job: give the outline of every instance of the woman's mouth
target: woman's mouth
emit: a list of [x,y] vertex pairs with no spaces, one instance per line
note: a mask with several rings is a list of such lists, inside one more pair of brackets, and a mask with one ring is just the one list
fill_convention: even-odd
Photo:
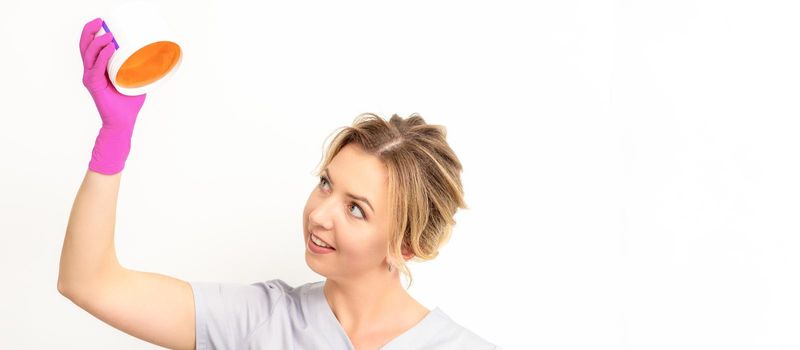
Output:
[[320,239],[312,233],[310,233],[310,237],[308,241],[308,246],[311,251],[318,254],[322,254],[329,253],[335,251],[335,248],[334,248]]

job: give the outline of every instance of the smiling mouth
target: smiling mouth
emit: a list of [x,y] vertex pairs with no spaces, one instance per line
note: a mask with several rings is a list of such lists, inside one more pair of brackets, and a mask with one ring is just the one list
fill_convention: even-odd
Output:
[[[309,239],[311,242],[319,247],[328,249],[335,250],[335,248],[326,242],[322,240],[317,236],[312,233],[310,233]],[[316,242],[318,241],[322,244],[324,244],[324,246]]]

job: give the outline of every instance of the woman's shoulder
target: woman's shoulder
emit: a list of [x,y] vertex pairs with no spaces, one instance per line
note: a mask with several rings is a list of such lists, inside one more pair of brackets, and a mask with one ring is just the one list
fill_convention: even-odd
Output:
[[288,295],[299,295],[303,293],[306,293],[317,288],[321,288],[324,281],[311,282],[300,284],[292,284],[281,279],[277,278],[268,280],[251,283],[250,286],[259,286],[280,293]]
[[192,281],[190,283],[198,299],[210,301],[215,299],[226,300],[230,303],[248,304],[249,303],[261,304],[266,302],[275,304],[287,301],[300,301],[302,297],[317,288],[321,287],[322,282],[312,282],[294,285],[282,279],[272,279],[249,283]]
[[453,349],[469,349],[486,350],[499,349],[496,345],[492,343],[455,321],[443,310],[437,306],[430,311],[419,323],[394,339],[381,349],[386,350],[417,349],[440,349],[444,348]]
[[291,283],[279,278],[250,283],[248,287],[254,287],[266,293],[270,298],[283,301],[289,304],[305,309],[309,303],[318,298],[317,294],[321,294],[321,289],[323,286],[324,281],[320,281],[297,284]]
[[428,318],[430,318],[430,322],[431,337],[435,339],[435,343],[447,344],[456,348],[483,349],[498,349],[497,345],[493,344],[470,329],[457,322],[453,319],[443,310],[439,307],[435,307],[431,312]]

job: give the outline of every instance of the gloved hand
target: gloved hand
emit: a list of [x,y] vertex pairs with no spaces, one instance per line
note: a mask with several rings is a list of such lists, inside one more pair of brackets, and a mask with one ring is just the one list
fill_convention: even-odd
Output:
[[112,33],[95,36],[104,23],[101,18],[96,18],[84,26],[80,40],[80,50],[84,66],[83,82],[94,101],[102,120],[102,126],[96,139],[88,169],[96,172],[108,175],[119,173],[123,169],[130,150],[134,125],[138,114],[144,102],[146,95],[129,96],[119,93],[111,83],[107,75],[107,68],[108,62],[115,50]]

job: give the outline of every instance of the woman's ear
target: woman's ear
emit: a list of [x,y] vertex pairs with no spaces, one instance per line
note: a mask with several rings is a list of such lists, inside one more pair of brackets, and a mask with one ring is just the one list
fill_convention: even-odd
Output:
[[415,256],[415,254],[405,247],[402,250],[403,259],[408,260]]

